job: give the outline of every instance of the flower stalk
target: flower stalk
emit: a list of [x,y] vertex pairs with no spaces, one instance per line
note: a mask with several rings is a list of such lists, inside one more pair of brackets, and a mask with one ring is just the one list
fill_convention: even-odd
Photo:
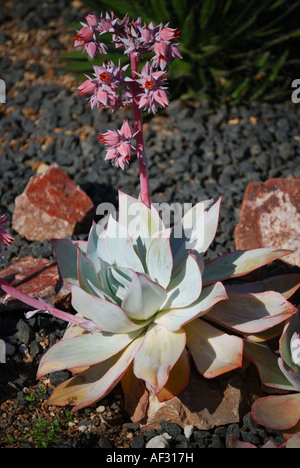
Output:
[[139,92],[139,84],[135,81],[138,77],[137,73],[137,69],[139,60],[137,56],[132,51],[130,54],[131,64],[132,84],[131,82],[132,97],[134,116],[134,124],[136,135],[136,149],[139,166],[140,184],[140,194],[141,200],[146,206],[150,208],[150,193],[149,189],[148,166],[148,160],[145,149],[144,140],[142,118],[141,111],[139,105],[139,100],[138,96]]
[[[135,152],[138,160],[140,183],[140,199],[150,209],[150,200],[148,170],[148,161],[145,149],[141,109],[146,110],[155,114],[159,107],[166,108],[169,103],[167,95],[166,77],[167,67],[174,58],[182,58],[178,48],[171,40],[179,38],[179,31],[160,24],[158,26],[143,24],[141,18],[130,22],[128,14],[122,20],[107,12],[105,17],[101,16],[90,15],[86,17],[87,24],[82,22],[82,27],[75,36],[75,47],[80,46],[92,59],[97,54],[107,54],[106,46],[101,40],[102,34],[107,33],[112,33],[112,41],[117,49],[123,51],[123,55],[128,56],[130,63],[122,68],[120,64],[116,65],[111,61],[104,62],[102,66],[93,66],[94,74],[92,78],[88,78],[78,89],[80,95],[90,95],[89,101],[92,108],[96,107],[110,109],[114,112],[130,104],[133,108],[134,118],[134,132],[128,131],[130,126],[128,125],[124,132],[124,123],[120,130],[107,132],[98,139],[107,146],[106,160],[110,160],[113,165],[124,170],[131,160],[131,153]],[[149,52],[154,54],[150,61],[145,60],[144,54]],[[138,65],[142,59],[146,62],[140,73],[138,71]],[[128,66],[132,66],[130,76],[126,76],[125,72]],[[134,136],[136,140],[136,148],[131,144],[131,140]]]

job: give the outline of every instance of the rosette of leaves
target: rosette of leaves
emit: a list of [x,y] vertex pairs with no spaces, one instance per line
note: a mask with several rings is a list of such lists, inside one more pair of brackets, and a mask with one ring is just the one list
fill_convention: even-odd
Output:
[[[104,229],[94,222],[87,241],[54,240],[58,264],[64,281],[70,287],[75,315],[64,313],[30,300],[30,304],[69,321],[64,337],[47,351],[41,360],[37,377],[64,369],[72,370],[74,376],[54,389],[48,404],[74,405],[73,412],[105,397],[120,380],[126,393],[142,386],[146,395],[151,391],[161,402],[174,397],[185,387],[189,379],[191,358],[204,378],[212,378],[242,366],[245,338],[252,340],[272,332],[295,312],[295,308],[287,299],[300,285],[299,275],[280,276],[263,284],[243,282],[234,286],[225,286],[226,279],[240,277],[291,252],[286,250],[266,249],[232,252],[205,263],[205,254],[216,234],[221,200],[200,202],[184,215],[181,221],[182,235],[175,235],[175,229],[166,229],[160,215],[152,205],[150,209],[138,200],[119,191],[119,217],[117,222],[111,215]],[[11,294],[15,292],[2,284],[2,288]],[[142,418],[146,403],[138,414]]]
[[252,413],[255,420],[260,424],[274,429],[283,430],[288,435],[300,432],[300,314],[299,311],[293,314],[285,326],[279,341],[279,357],[265,344],[255,343],[246,343],[245,347],[245,351],[248,356],[256,365],[259,371],[262,381],[266,387],[277,389],[272,391],[283,391],[283,394],[267,396],[260,399],[255,402],[252,407]]

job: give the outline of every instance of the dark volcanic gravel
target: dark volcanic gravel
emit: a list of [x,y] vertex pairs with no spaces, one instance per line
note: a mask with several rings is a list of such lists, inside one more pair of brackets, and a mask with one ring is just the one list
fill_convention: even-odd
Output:
[[[3,46],[0,59],[0,78],[5,80],[7,87],[7,103],[0,105],[0,214],[5,213],[10,222],[16,196],[22,193],[29,179],[33,175],[39,162],[56,163],[90,196],[96,206],[102,202],[112,202],[117,206],[117,189],[137,197],[139,192],[138,166],[136,160],[123,172],[104,160],[104,147],[97,142],[98,134],[110,128],[120,128],[124,117],[132,118],[131,113],[111,115],[108,111],[91,110],[83,98],[77,96],[75,77],[55,69],[57,53],[72,49],[73,42],[64,25],[83,18],[84,10],[78,8],[79,3],[66,0],[38,2],[34,0],[23,2],[12,0],[0,5],[0,42]],[[290,103],[272,105],[261,103],[249,106],[228,107],[225,103],[213,109],[207,104],[196,106],[174,101],[166,111],[160,112],[153,118],[145,115],[145,140],[148,153],[151,196],[153,202],[190,203],[223,195],[219,228],[209,256],[213,257],[234,250],[233,230],[239,218],[239,212],[247,184],[275,177],[288,178],[300,175],[300,107]],[[117,391],[94,406],[72,415],[64,408],[50,414],[45,411],[44,402],[51,391],[51,384],[56,385],[68,378],[68,372],[57,373],[39,383],[34,379],[40,355],[62,335],[65,325],[56,319],[41,316],[25,321],[23,313],[17,311],[0,314],[0,337],[8,343],[6,365],[0,364],[0,447],[35,447],[39,446],[84,448],[91,447],[110,448],[114,447],[143,448],[154,436],[163,435],[170,448],[221,448],[228,447],[231,436],[260,446],[271,437],[278,445],[284,441],[279,432],[268,430],[257,425],[248,413],[240,423],[204,431],[194,430],[188,437],[179,426],[162,421],[160,431],[141,432],[138,425],[130,423],[122,408],[122,395]],[[4,268],[12,262],[27,255],[54,259],[51,242],[29,242],[11,230],[15,240],[12,246],[2,248],[0,254],[0,268]],[[41,423],[46,412],[48,416],[44,428]]]

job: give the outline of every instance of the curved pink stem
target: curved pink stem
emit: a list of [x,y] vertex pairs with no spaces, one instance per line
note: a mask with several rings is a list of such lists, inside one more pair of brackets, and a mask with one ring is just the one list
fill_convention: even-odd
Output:
[[36,310],[31,313],[29,313],[29,317],[33,315],[38,312],[45,312],[55,317],[68,322],[74,325],[77,325],[89,331],[99,331],[99,327],[97,327],[94,323],[90,321],[60,310],[54,307],[42,300],[33,298],[23,293],[0,278],[0,288],[10,296],[12,296],[24,303],[36,309]]

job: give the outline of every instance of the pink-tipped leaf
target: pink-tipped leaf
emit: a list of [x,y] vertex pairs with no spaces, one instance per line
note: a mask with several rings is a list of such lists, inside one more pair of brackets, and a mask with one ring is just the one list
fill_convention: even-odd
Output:
[[228,293],[228,300],[217,303],[208,313],[207,317],[217,323],[241,333],[250,334],[254,334],[275,326],[291,317],[292,314],[295,313],[296,308],[279,293],[270,291],[254,294],[250,293]]
[[187,346],[190,351],[198,371],[207,378],[212,378],[242,366],[243,348],[243,340],[239,337],[227,334],[209,324],[201,319],[197,319],[187,324],[184,328],[187,336]]
[[245,275],[263,266],[292,253],[290,250],[265,248],[233,252],[220,256],[213,260],[208,262],[205,266],[203,277],[203,284],[205,284],[217,281],[221,281],[225,279],[237,277]]

